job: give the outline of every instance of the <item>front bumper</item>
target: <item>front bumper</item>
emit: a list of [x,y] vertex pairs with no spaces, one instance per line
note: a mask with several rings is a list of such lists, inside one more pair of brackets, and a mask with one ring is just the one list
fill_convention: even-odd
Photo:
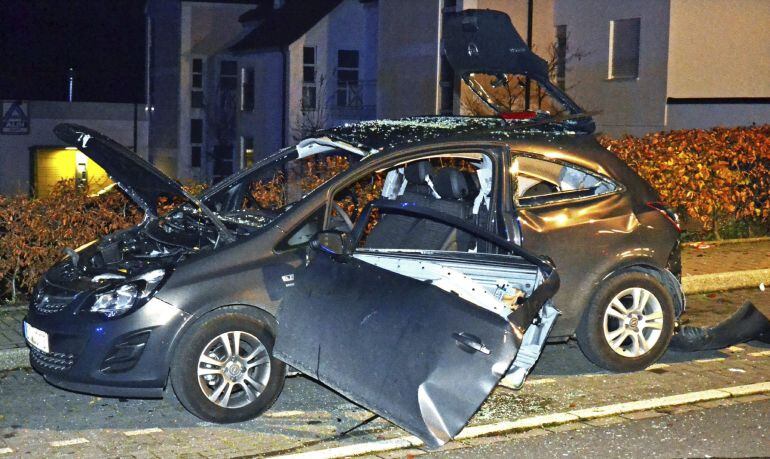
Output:
[[52,314],[42,313],[32,304],[25,320],[30,325],[47,333],[49,341],[49,353],[30,346],[30,364],[52,384],[70,390],[105,396],[136,397],[161,397],[166,383],[170,362],[171,348],[174,338],[190,316],[182,311],[154,297],[143,306],[123,317],[110,320],[104,320],[93,314],[68,308]]

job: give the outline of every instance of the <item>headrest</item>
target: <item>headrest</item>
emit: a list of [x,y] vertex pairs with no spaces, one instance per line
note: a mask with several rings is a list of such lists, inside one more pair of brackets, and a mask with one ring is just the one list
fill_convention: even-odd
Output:
[[433,181],[436,192],[440,195],[442,199],[463,199],[468,196],[469,190],[467,182],[462,173],[458,170],[453,168],[447,167],[438,170]]
[[409,184],[418,185],[425,184],[426,177],[431,176],[433,172],[432,166],[428,160],[419,161],[410,163],[405,166],[404,175]]

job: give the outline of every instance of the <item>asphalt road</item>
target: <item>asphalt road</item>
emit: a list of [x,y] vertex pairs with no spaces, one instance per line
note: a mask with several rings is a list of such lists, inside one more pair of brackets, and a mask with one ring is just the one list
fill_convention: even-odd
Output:
[[[248,422],[226,425],[215,425],[200,421],[182,409],[172,395],[163,400],[133,400],[100,398],[56,389],[31,370],[0,372],[0,458],[64,456],[81,457],[175,457],[181,455],[213,457],[244,457],[282,454],[396,437],[406,433],[380,418],[341,438],[340,434],[370,417],[371,413],[351,403],[323,386],[303,377],[290,378],[276,405],[262,417]],[[548,346],[534,373],[534,380],[519,393],[498,388],[471,423],[480,424],[621,402],[770,380],[770,358],[766,347],[748,347],[736,353],[667,354],[658,370],[627,374],[610,374],[587,362],[574,343]],[[563,451],[551,450],[542,454],[558,455],[569,450],[582,456],[580,434],[566,435],[561,439]],[[770,407],[766,403],[757,409],[765,413],[755,416],[755,424],[768,431]],[[625,440],[608,431],[605,437],[597,433],[596,442],[610,441],[607,448]],[[550,434],[540,448],[552,445],[562,434]],[[688,436],[685,444],[700,445],[700,436]],[[738,431],[744,428],[740,417],[736,415],[736,424],[728,429]],[[406,452],[393,451],[397,458]]]
[[432,453],[424,457],[463,459],[469,457],[500,458],[521,457],[527,458],[560,457],[631,457],[767,457],[770,453],[770,401],[766,400],[709,409],[695,410],[684,413],[641,420],[631,420],[605,427],[596,427],[581,425],[581,429],[539,435],[479,445],[443,452]]

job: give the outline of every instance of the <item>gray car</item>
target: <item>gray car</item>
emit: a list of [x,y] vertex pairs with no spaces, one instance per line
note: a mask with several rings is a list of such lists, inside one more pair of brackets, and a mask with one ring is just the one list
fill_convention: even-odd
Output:
[[[523,385],[548,338],[576,337],[588,358],[612,370],[630,371],[653,363],[665,350],[684,302],[677,279],[679,262],[677,221],[647,185],[592,137],[593,122],[572,100],[548,82],[544,62],[527,49],[507,18],[493,12],[466,11],[447,20],[459,42],[447,42],[447,55],[458,73],[471,83],[473,71],[524,73],[550,90],[570,114],[561,118],[543,112],[493,117],[428,117],[367,122],[330,129],[280,151],[195,197],[147,162],[110,139],[83,126],[57,125],[56,135],[97,162],[145,212],[144,222],[79,248],[49,270],[35,289],[24,324],[32,366],[53,384],[71,390],[110,396],[161,397],[168,386],[188,410],[205,421],[236,422],[254,418],[269,408],[281,392],[288,364],[414,434],[434,448],[450,440],[460,431],[503,376]],[[503,49],[504,60],[487,58],[483,68],[465,58],[481,59],[492,46]],[[157,206],[161,197],[178,205],[163,216]],[[482,32],[492,29],[503,34],[492,42]]]

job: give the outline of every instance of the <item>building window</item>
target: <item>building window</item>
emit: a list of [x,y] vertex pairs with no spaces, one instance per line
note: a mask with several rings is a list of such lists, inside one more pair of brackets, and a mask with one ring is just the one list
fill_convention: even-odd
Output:
[[555,64],[556,80],[558,87],[563,90],[566,89],[566,72],[567,50],[568,45],[567,42],[567,25],[558,25],[556,28],[556,60]]
[[253,166],[254,162],[254,142],[253,137],[241,137],[241,168],[247,168]]
[[338,50],[337,78],[338,85],[337,90],[337,106],[342,107],[355,107],[357,108],[362,106],[362,99],[359,82],[359,52],[356,50]]
[[241,73],[241,111],[253,111],[254,107],[255,87],[255,74],[253,68],[247,68],[243,67]]
[[303,79],[302,102],[302,110],[315,110],[317,106],[316,66],[316,47],[303,47]]
[[237,68],[237,61],[224,60],[220,62],[220,79],[219,81],[220,89],[225,90],[231,90],[235,91],[237,88],[238,79]]
[[191,167],[201,167],[201,162],[203,138],[203,119],[190,119],[190,134],[191,156]]
[[203,65],[203,60],[200,58],[192,58],[192,66],[191,105],[192,108],[203,108],[203,89],[204,85],[203,82],[204,78]]
[[609,62],[608,79],[638,78],[640,47],[640,18],[632,18],[630,19],[614,20],[610,22]]

